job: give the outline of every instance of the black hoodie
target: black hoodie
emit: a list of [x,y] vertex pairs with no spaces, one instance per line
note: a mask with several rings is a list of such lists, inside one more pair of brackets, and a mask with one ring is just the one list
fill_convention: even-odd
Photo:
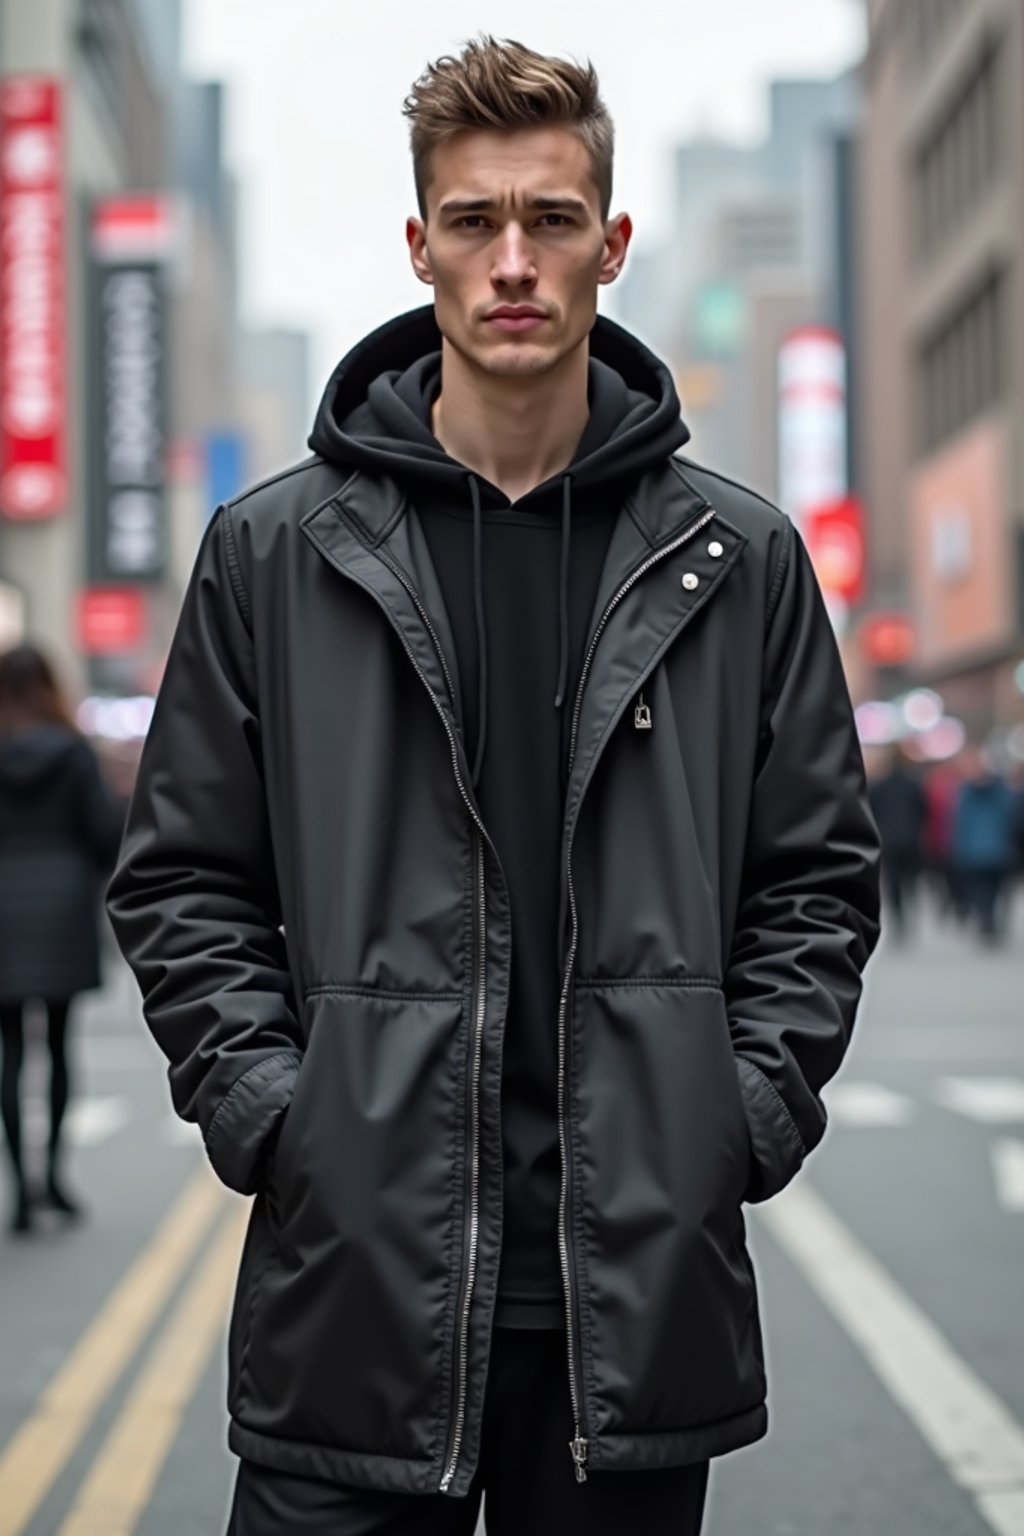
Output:
[[561,1173],[557,1123],[557,1013],[559,993],[558,889],[564,777],[576,686],[586,646],[599,616],[592,611],[613,522],[638,477],[678,449],[689,438],[667,368],[623,330],[601,318],[590,335],[589,420],[570,467],[516,501],[450,457],[431,432],[431,408],[441,388],[441,339],[430,307],[399,318],[369,336],[340,363],[326,388],[309,445],[327,460],[386,474],[402,487],[420,516],[457,653],[446,659],[455,678],[460,720],[481,814],[500,859],[508,888],[513,930],[511,982],[503,1061],[504,1229],[497,1323],[512,1326],[561,1326],[564,1305],[556,1237]]

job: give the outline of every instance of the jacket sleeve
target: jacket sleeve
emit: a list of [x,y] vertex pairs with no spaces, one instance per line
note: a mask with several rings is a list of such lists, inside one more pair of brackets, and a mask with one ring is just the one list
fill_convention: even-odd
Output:
[[867,804],[862,757],[836,643],[807,553],[800,539],[787,522],[767,623],[760,746],[750,808],[738,917],[726,977],[728,1015],[751,1137],[752,1171],[748,1200],[768,1199],[786,1185],[824,1133],[827,1118],[819,1093],[838,1068],[848,1045],[861,990],[861,973],[879,937],[878,836]]
[[182,609],[143,753],[117,869],[108,890],[108,908],[117,940],[140,985],[147,1024],[168,1059],[173,1106],[185,1120],[198,1121],[212,1165],[225,1184],[245,1194],[259,1189],[273,1132],[291,1097],[303,1049],[284,946],[263,779],[253,646],[239,607],[241,578],[226,510],[219,512],[206,532]]

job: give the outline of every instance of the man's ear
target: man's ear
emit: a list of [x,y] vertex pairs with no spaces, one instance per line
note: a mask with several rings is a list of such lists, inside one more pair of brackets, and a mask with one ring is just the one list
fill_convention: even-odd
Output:
[[408,217],[406,227],[406,235],[412,267],[417,277],[426,285],[433,285],[433,277],[426,242],[426,233],[424,221],[416,217]]
[[617,278],[622,269],[633,232],[632,220],[626,212],[606,221],[605,230],[605,251],[598,279],[600,284],[609,284]]

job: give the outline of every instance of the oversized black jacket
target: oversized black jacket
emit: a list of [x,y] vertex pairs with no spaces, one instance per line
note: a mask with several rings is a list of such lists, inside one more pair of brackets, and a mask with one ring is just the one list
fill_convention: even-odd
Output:
[[[510,943],[508,894],[472,793],[445,663],[451,639],[415,510],[388,479],[313,459],[222,508],[205,536],[166,670],[109,906],[117,934],[142,986],[148,1023],[167,1056],[177,1111],[199,1122],[214,1169],[232,1189],[255,1194],[230,1336],[230,1443],[237,1453],[277,1468],[382,1489],[465,1494],[476,1465],[502,1229],[500,1094]],[[564,978],[559,1009],[563,1185],[560,1256],[566,1296],[566,1356],[579,1469],[659,1468],[722,1453],[756,1439],[766,1428],[764,1365],[741,1205],[781,1190],[825,1130],[820,1090],[841,1063],[877,928],[877,851],[849,703],[833,637],[805,552],[786,517],[747,491],[688,462],[670,459],[641,479],[613,534],[575,704],[562,864]],[[636,728],[641,688],[651,729]]]

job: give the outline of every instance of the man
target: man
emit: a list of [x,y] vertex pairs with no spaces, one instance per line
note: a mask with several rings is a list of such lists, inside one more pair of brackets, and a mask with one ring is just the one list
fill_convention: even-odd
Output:
[[905,939],[910,908],[915,899],[923,862],[924,838],[928,815],[928,804],[921,782],[912,769],[910,760],[901,747],[897,745],[886,751],[879,773],[868,783],[869,804],[880,836],[882,852],[881,881],[884,894],[888,902],[892,933],[897,940]]
[[233,1532],[473,1532],[484,1490],[489,1533],[698,1532],[710,1458],[756,1440],[767,1428],[762,1350],[741,1206],[779,1191],[824,1132],[820,1090],[842,1059],[877,926],[877,852],[849,704],[829,625],[803,547],[782,514],[727,480],[676,457],[687,437],[668,370],[628,334],[596,317],[597,290],[622,270],[632,226],[610,212],[612,129],[592,71],[487,38],[427,69],[407,103],[420,212],[407,226],[412,264],[435,304],[383,327],[341,363],[327,387],[305,463],[222,508],[204,540],[160,694],[110,911],[138,977],[180,1114],[199,1121],[213,1165],[228,1186],[255,1195],[230,1337],[230,1443],[241,1458]]

